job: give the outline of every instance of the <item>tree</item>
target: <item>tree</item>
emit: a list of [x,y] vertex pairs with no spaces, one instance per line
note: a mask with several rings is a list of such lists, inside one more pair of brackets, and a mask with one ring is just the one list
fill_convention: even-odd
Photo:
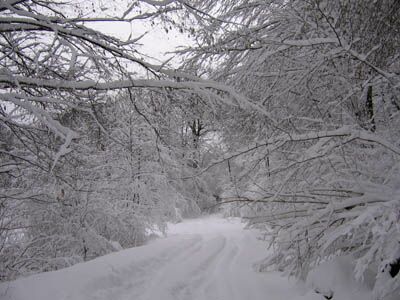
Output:
[[274,265],[290,274],[305,279],[310,268],[333,256],[351,254],[356,261],[355,276],[360,279],[369,267],[379,274],[374,290],[378,298],[395,292],[399,287],[396,277],[381,281],[381,270],[398,259],[399,239],[400,234],[396,226],[399,203],[397,187],[400,176],[398,167],[399,153],[399,112],[398,35],[400,6],[397,1],[276,1],[196,1],[188,9],[188,14],[200,25],[197,31],[198,45],[180,52],[191,57],[184,67],[202,70],[215,80],[229,84],[252,100],[245,110],[229,108],[231,119],[224,123],[221,133],[229,151],[216,165],[235,160],[237,166],[233,188],[225,193],[224,201],[253,204],[245,213],[254,226],[267,226],[271,228],[276,255],[266,260],[263,266]]
[[[213,101],[223,101],[226,97],[240,97],[228,87],[169,69],[166,64],[155,65],[143,60],[137,49],[140,37],[131,37],[124,41],[94,29],[97,22],[152,22],[158,18],[169,19],[171,13],[181,8],[181,4],[171,1],[133,1],[127,5],[123,2],[107,4],[90,1],[84,5],[75,1],[57,1],[9,0],[0,4],[0,138],[0,247],[1,279],[10,279],[25,273],[55,269],[111,251],[115,248],[112,242],[116,240],[125,247],[142,242],[145,231],[156,224],[164,227],[166,216],[179,199],[179,192],[174,195],[177,199],[169,203],[160,198],[160,189],[171,194],[176,193],[164,175],[147,177],[141,173],[153,170],[161,174],[162,168],[156,158],[160,140],[156,130],[161,124],[151,124],[145,115],[135,110],[151,98],[146,96],[128,110],[131,115],[123,114],[118,105],[110,99],[126,99],[129,92],[137,95],[139,89],[164,95],[177,93],[207,97]],[[126,182],[125,189],[118,190],[126,174],[135,180]],[[106,111],[118,113],[120,123],[106,115]],[[130,210],[121,209],[128,197]],[[127,131],[132,131],[128,137],[118,135]],[[123,160],[118,160],[118,153],[123,153]],[[120,171],[125,164],[131,168]],[[114,145],[112,150],[106,145]]]

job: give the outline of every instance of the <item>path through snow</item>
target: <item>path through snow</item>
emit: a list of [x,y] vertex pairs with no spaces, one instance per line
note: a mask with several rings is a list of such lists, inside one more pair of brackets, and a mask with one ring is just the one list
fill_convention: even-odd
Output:
[[147,245],[118,252],[62,270],[35,275],[0,285],[0,300],[7,300],[204,300],[321,300],[321,297],[310,291],[303,296],[298,286],[276,273],[258,273],[253,270],[252,264],[266,255],[265,243],[257,240],[257,232],[253,230],[243,230],[243,226],[238,219],[223,219],[215,216],[185,221],[170,227],[168,238],[157,240]]

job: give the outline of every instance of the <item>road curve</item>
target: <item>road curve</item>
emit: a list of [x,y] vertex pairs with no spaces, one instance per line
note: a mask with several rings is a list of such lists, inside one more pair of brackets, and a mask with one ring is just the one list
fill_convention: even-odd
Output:
[[147,245],[118,252],[81,264],[60,271],[44,273],[0,285],[0,300],[7,300],[142,300],[311,300],[322,299],[312,292],[304,294],[297,285],[276,273],[259,273],[254,271],[253,264],[267,255],[265,243],[258,240],[256,230],[243,230],[243,224],[237,219],[226,219],[216,216],[189,220],[170,226],[168,237],[159,239]]

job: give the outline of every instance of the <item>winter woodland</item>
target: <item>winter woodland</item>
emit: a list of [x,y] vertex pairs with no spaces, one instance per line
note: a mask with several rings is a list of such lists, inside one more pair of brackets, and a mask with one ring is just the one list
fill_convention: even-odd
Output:
[[[259,271],[277,270],[304,281],[315,266],[338,257],[350,257],[355,266],[352,276],[360,282],[372,274],[372,292],[376,300],[400,294],[400,3],[396,0],[158,0],[79,1],[75,0],[5,0],[0,2],[0,281],[9,281],[30,274],[59,269],[122,249],[142,245],[153,231],[164,232],[167,223],[218,211],[243,218],[249,226],[260,230],[273,253],[257,264]],[[141,36],[130,36],[127,41],[103,32],[93,25],[101,23],[145,23],[167,32],[176,31],[193,41],[175,51],[175,60],[160,62],[140,52]]]

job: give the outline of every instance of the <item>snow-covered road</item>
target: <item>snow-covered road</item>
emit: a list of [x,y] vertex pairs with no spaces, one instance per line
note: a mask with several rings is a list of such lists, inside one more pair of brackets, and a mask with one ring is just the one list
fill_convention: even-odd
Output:
[[168,237],[157,240],[147,245],[118,252],[59,271],[44,273],[0,285],[0,300],[12,300],[110,300],[279,300],[320,300],[321,297],[310,291],[304,295],[298,286],[276,273],[258,273],[253,270],[252,263],[266,256],[266,245],[257,239],[257,232],[252,230],[243,230],[243,226],[238,219],[224,219],[214,216],[190,220],[170,227]]

